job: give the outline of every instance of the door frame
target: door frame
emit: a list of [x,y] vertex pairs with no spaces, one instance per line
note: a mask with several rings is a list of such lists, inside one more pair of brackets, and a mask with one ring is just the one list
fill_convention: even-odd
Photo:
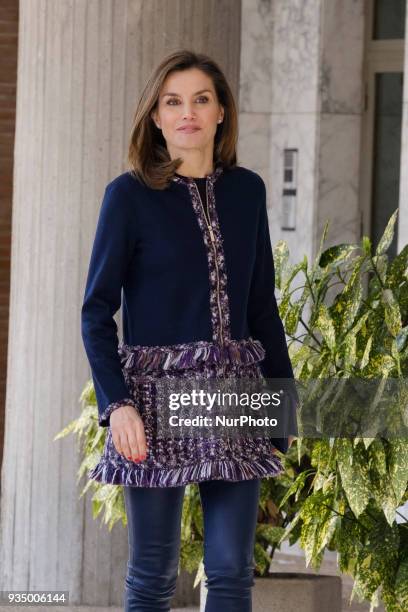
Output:
[[363,71],[364,98],[363,103],[360,166],[359,199],[360,205],[360,239],[364,235],[371,236],[371,213],[372,191],[373,159],[375,102],[375,78],[377,73],[398,72],[404,73],[404,55],[405,39],[381,40],[372,40],[374,17],[374,0],[368,0],[365,4],[365,47]]

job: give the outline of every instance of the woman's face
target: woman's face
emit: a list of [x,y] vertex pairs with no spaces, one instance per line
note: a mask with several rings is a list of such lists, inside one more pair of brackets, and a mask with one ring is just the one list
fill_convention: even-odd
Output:
[[[224,112],[223,108],[218,101],[212,79],[202,71],[196,68],[192,68],[187,70],[171,73],[164,82],[160,92],[156,111],[152,113],[152,117],[156,124],[162,131],[171,159],[179,157],[181,153],[190,150],[197,149],[204,152],[213,150],[215,134],[219,121],[223,120]],[[181,129],[187,125],[186,129]]]

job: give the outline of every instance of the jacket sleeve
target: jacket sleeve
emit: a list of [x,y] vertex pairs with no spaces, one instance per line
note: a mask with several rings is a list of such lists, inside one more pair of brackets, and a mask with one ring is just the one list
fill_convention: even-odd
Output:
[[105,427],[110,426],[110,413],[121,405],[131,405],[136,408],[135,402],[131,397],[122,371],[118,348],[117,326],[113,317],[121,305],[121,290],[132,255],[135,239],[130,214],[131,210],[128,196],[113,182],[106,187],[100,210],[90,260],[81,315],[81,333],[85,349],[90,365],[98,407],[99,425]]
[[[266,353],[264,360],[260,364],[262,372],[265,378],[278,378],[285,379],[284,390],[286,401],[284,401],[284,425],[285,436],[292,435],[297,436],[298,432],[296,416],[296,408],[299,402],[293,371],[288,351],[283,324],[279,314],[275,293],[275,270],[269,230],[266,202],[266,190],[264,182],[261,178],[261,206],[259,215],[255,262],[252,277],[248,305],[248,324],[251,336],[261,341]],[[276,447],[284,453],[288,450],[288,441],[285,437],[273,439]]]

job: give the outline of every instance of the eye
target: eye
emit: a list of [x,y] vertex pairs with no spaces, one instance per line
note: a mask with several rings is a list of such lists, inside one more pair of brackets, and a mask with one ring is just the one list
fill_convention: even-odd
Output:
[[[175,102],[176,104],[178,103],[178,99],[174,98],[169,98],[166,103],[168,105],[174,105],[171,103]],[[203,95],[198,97],[197,100],[203,100],[204,102],[205,103],[209,101],[209,100],[208,96]]]

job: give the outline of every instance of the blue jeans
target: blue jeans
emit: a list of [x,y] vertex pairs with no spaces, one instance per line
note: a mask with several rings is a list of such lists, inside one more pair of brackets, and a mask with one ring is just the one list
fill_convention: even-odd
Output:
[[[251,588],[254,584],[253,573],[254,568],[253,557],[260,488],[260,479],[254,479],[236,482],[219,480],[202,481],[198,484],[203,511],[204,525],[204,567],[207,578],[206,585],[208,590],[205,612],[251,612],[252,607]],[[174,487],[124,487],[124,493],[128,526],[129,558],[125,583],[124,612],[169,612],[171,599],[175,592],[179,561],[182,509],[185,485]]]

